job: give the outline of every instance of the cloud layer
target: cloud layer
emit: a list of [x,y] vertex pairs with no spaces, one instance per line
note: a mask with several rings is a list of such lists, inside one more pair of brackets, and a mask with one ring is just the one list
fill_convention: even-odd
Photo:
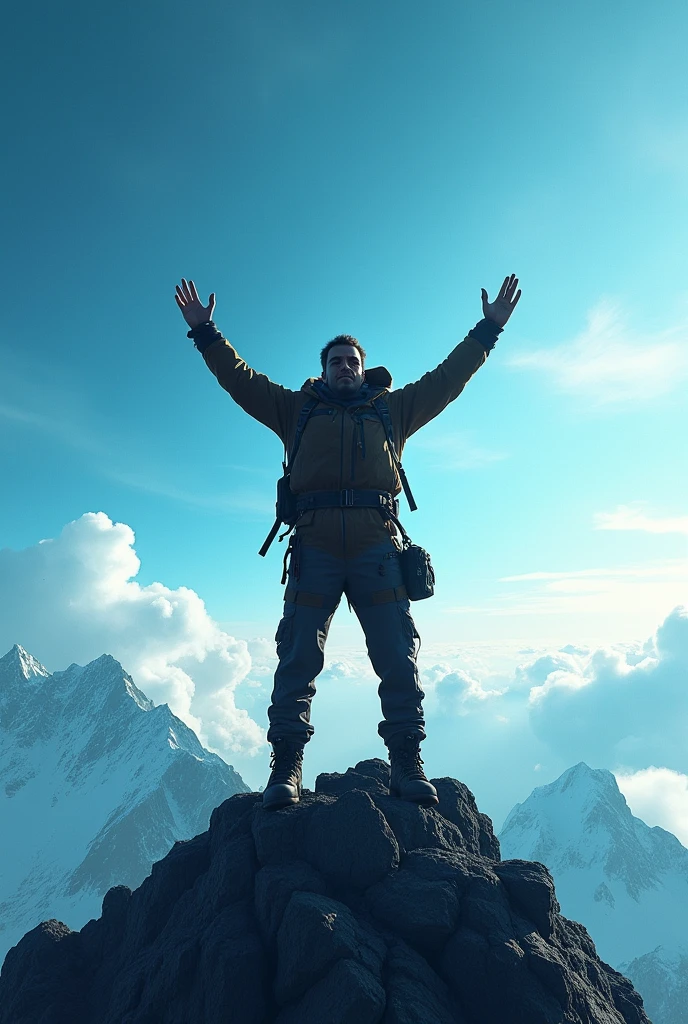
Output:
[[629,505],[619,505],[613,513],[596,513],[595,518],[595,528],[603,530],[641,531],[656,534],[688,534],[688,516],[660,517],[653,517],[646,514],[642,503],[638,502]]
[[[564,646],[558,650],[519,650],[516,645],[423,644],[419,660],[427,720],[426,765],[430,775],[463,778],[498,826],[513,805],[578,761],[616,771],[635,813],[688,839],[688,609],[680,605],[667,615],[651,639],[609,647]],[[264,783],[267,765],[251,756],[265,749],[264,726],[276,656],[272,640],[232,638],[209,616],[200,597],[188,588],[136,582],[140,567],[130,526],[91,512],[64,527],[59,536],[20,551],[0,550],[0,653],[18,642],[54,670],[111,652],[156,703],[165,702],[198,733],[203,742],[237,765],[252,786]],[[340,771],[364,757],[385,755],[376,731],[380,716],[377,681],[366,657],[362,638],[341,649],[331,646],[313,707],[315,734],[306,759],[306,785],[311,786],[319,771]],[[566,582],[586,582],[587,573]]]
[[602,300],[590,311],[585,329],[570,341],[560,345],[512,357],[508,362],[513,367],[530,369],[545,374],[559,391],[584,396],[594,405],[620,405],[656,399],[674,390],[688,375],[688,351],[685,345],[686,326],[682,324],[677,327],[640,336],[627,326],[619,305],[609,300]]
[[583,759],[593,766],[644,768],[651,764],[682,770],[687,767],[686,730],[688,719],[688,689],[685,684],[688,661],[688,608],[678,607],[672,611],[657,631],[652,645],[648,645],[641,660],[629,659],[619,651],[599,649],[586,656],[560,653],[555,659],[537,660],[522,671],[533,683],[529,697],[531,725],[535,734],[557,750],[570,764]]
[[187,587],[171,589],[158,582],[143,586],[134,580],[141,566],[134,549],[135,536],[128,524],[112,522],[105,513],[89,513],[66,525],[59,536],[20,551],[0,550],[0,649],[4,653],[17,641],[54,671],[75,662],[83,664],[107,652],[115,657],[155,703],[167,702],[175,713],[195,729],[203,741],[231,759],[232,753],[253,753],[265,743],[263,729],[235,704],[235,690],[250,672],[251,659],[246,643],[224,633],[208,614],[200,597]]
[[675,834],[682,843],[688,847],[688,775],[665,768],[650,767],[634,773],[617,773],[617,782],[633,813],[651,826],[659,826]]

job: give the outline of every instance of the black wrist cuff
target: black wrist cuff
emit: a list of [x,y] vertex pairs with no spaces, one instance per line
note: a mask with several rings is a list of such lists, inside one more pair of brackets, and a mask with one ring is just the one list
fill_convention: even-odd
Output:
[[488,354],[494,347],[499,335],[504,330],[497,323],[484,317],[468,334],[475,339],[487,350]]
[[214,322],[210,320],[196,326],[187,332],[187,337],[193,339],[197,349],[202,353],[215,341],[223,338],[222,334],[217,328]]

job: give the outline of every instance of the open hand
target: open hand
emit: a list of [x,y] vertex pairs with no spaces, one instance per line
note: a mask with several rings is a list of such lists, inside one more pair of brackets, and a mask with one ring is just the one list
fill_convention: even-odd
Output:
[[521,296],[521,289],[516,290],[519,281],[513,274],[505,278],[499,293],[495,301],[490,304],[486,290],[481,288],[483,313],[484,317],[497,323],[499,327],[504,327],[512,313]]
[[182,279],[181,285],[176,286],[175,299],[189,327],[193,328],[204,322],[211,320],[215,304],[215,293],[210,293],[208,305],[204,306],[199,298],[194,281]]

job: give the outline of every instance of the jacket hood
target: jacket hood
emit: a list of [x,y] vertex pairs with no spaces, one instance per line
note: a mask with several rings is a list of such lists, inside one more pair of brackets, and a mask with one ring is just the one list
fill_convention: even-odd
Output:
[[340,399],[331,392],[321,377],[310,378],[305,381],[301,389],[321,400],[332,402],[347,406],[366,402],[392,387],[392,377],[389,371],[383,366],[369,368],[365,372],[365,380],[357,394],[346,399]]

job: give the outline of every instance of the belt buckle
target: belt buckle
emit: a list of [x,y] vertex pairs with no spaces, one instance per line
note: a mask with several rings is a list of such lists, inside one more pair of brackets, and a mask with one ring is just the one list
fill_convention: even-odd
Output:
[[353,489],[343,489],[340,496],[340,500],[342,507],[350,507],[354,505],[354,493]]

